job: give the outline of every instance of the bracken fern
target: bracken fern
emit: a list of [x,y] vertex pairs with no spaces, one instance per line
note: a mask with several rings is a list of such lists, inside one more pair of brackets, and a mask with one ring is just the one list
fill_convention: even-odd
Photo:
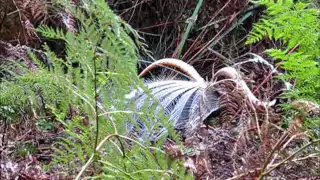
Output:
[[[295,2],[292,0],[282,0],[276,1],[262,0],[255,2],[266,6],[266,13],[259,22],[255,24],[247,42],[249,44],[265,39],[266,36],[271,40],[281,40],[286,46],[280,49],[270,49],[266,51],[273,57],[281,60],[281,67],[289,72],[283,77],[287,79],[295,79],[296,84],[294,90],[289,93],[295,98],[304,98],[314,100],[319,103],[320,99],[320,77],[319,79],[320,71],[319,65],[320,49],[320,29],[319,10],[310,7],[310,3],[306,2]],[[296,51],[290,52],[293,48]]]
[[[281,60],[279,66],[287,72],[281,77],[287,80],[294,80],[294,87],[286,93],[286,97],[294,99],[305,99],[320,103],[320,66],[319,62],[320,54],[320,27],[319,10],[312,7],[309,1],[277,0],[279,1],[262,0],[253,2],[266,6],[265,14],[254,26],[247,41],[248,45],[264,39],[268,37],[268,39],[282,42],[284,46],[276,49],[276,48],[266,50],[269,54],[276,59]],[[317,134],[319,134],[319,117],[316,117],[311,120],[306,122],[306,126],[316,129]]]

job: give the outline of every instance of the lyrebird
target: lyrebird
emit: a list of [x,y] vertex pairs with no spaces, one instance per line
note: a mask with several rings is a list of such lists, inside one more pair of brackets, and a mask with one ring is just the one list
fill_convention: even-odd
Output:
[[[206,119],[212,114],[217,112],[224,106],[220,101],[221,92],[217,90],[216,86],[223,82],[230,81],[235,84],[235,89],[243,94],[243,97],[255,106],[263,106],[267,107],[275,104],[275,101],[267,102],[262,101],[256,98],[235,68],[231,67],[222,68],[213,75],[212,81],[205,81],[192,66],[180,60],[170,58],[166,58],[154,62],[142,71],[139,75],[139,77],[143,77],[158,66],[171,67],[175,68],[182,72],[190,78],[190,80],[186,80],[167,78],[158,80],[156,79],[147,80],[145,83],[147,87],[151,91],[151,95],[158,100],[159,104],[157,106],[156,111],[160,111],[161,107],[165,109],[165,113],[170,116],[169,121],[173,121],[172,123],[175,129],[180,131],[183,137],[192,135],[203,122]],[[134,92],[135,103],[137,106],[137,111],[140,111],[146,100],[149,101],[149,106],[155,104],[153,100],[148,99],[149,95],[141,89]],[[167,131],[164,127],[158,132],[153,132],[147,129],[144,122],[138,119],[141,130],[140,135],[143,134],[144,138],[151,138],[151,140],[156,140],[158,136],[163,134]],[[130,131],[134,130],[134,126],[128,126]]]

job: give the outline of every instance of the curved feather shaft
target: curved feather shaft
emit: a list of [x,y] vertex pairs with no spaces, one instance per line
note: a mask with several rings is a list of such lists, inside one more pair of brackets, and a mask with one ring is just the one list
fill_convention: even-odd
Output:
[[250,101],[254,104],[259,105],[268,106],[272,106],[275,104],[275,100],[268,102],[262,101],[255,97],[254,95],[245,82],[241,77],[241,76],[234,67],[225,67],[221,69],[216,73],[214,74],[214,78],[217,78],[221,76],[225,76],[229,78],[237,81],[237,84],[241,90],[242,89],[245,93],[245,94],[249,100]]
[[142,71],[139,75],[139,77],[143,77],[144,76],[148,73],[155,68],[159,66],[172,67],[174,67],[178,69],[182,72],[186,74],[196,81],[201,83],[205,83],[205,81],[194,68],[190,65],[181,60],[170,58],[166,58],[154,62]]

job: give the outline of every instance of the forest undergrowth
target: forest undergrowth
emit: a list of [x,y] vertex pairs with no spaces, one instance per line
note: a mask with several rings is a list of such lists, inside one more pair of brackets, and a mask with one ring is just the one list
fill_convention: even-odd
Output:
[[[269,0],[250,1],[236,0],[217,1],[213,0],[184,1],[156,0],[110,0],[106,1],[98,0],[40,0],[32,1],[14,0],[10,1],[0,0],[0,75],[1,79],[0,118],[0,179],[231,179],[320,179],[318,168],[320,164],[320,31],[320,6],[317,1]],[[218,111],[203,118],[192,134],[182,136],[183,130],[175,128],[170,111],[164,107],[168,100],[155,98],[157,92],[147,84],[154,81],[164,82],[169,79],[188,81],[174,68],[158,67],[143,79],[138,77],[138,73],[151,63],[161,58],[177,58],[193,66],[209,85],[204,92],[213,87],[218,97]],[[258,100],[275,103],[270,107],[252,103],[238,85],[239,79],[218,79],[215,73],[225,67],[234,68]],[[143,90],[143,102],[132,99],[131,93]],[[188,97],[178,88],[174,87],[181,97]],[[181,100],[176,99],[172,105],[180,104]],[[202,100],[194,105],[202,107]],[[193,112],[191,106],[188,111]]]

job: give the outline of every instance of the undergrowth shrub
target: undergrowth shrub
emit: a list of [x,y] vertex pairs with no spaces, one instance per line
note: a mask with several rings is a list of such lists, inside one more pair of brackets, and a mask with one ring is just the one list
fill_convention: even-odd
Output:
[[[128,105],[129,100],[124,97],[134,88],[144,88],[143,83],[137,78],[137,47],[133,40],[135,32],[124,22],[110,10],[105,1],[99,0],[95,1],[83,0],[80,6],[76,7],[66,1],[58,1],[57,3],[67,8],[79,22],[79,33],[68,32],[43,26],[37,31],[47,38],[61,40],[66,43],[67,54],[64,59],[58,57],[51,51],[49,46],[44,46],[46,56],[52,63],[50,67],[45,66],[34,54],[30,54],[37,66],[37,70],[31,70],[25,65],[13,62],[10,66],[5,67],[4,71],[10,75],[1,83],[1,110],[7,118],[13,118],[12,114],[17,114],[23,106],[40,116],[48,115],[65,126],[65,136],[55,144],[55,151],[53,160],[47,169],[56,173],[62,170],[67,172],[69,176],[100,178],[105,179],[186,179],[191,178],[180,161],[174,160],[168,157],[162,148],[162,144],[167,137],[160,137],[159,141],[151,143],[150,141],[140,142],[131,137],[126,136],[127,125],[129,121],[135,122],[134,116],[155,117],[152,110],[143,107],[141,112],[136,112],[135,104]],[[169,135],[175,140],[177,144],[181,145],[170,124],[166,123],[168,119],[163,113],[157,115],[157,120],[169,130]],[[13,69],[19,68],[23,73],[16,73]]]
[[[276,41],[282,44],[279,48],[275,48],[266,50],[270,56],[281,61],[277,64],[287,72],[281,77],[292,82],[293,88],[286,92],[285,97],[292,99],[304,99],[313,101],[319,104],[320,102],[320,30],[319,9],[313,8],[309,1],[280,0],[276,1],[265,0],[255,1],[257,3],[266,6],[265,14],[263,16],[254,26],[247,41],[247,44],[251,44],[268,38],[270,40]],[[314,128],[319,129],[320,117],[316,117],[307,123],[307,126]]]

